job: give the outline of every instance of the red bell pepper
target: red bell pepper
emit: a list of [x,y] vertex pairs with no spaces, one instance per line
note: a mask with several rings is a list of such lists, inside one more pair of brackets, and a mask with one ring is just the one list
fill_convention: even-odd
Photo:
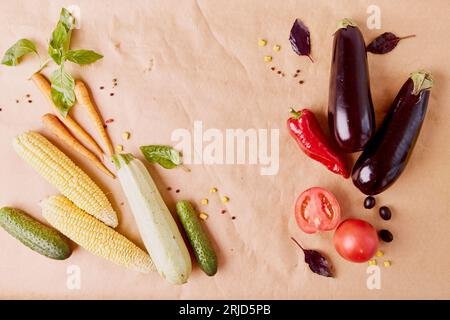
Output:
[[290,133],[297,142],[303,152],[311,158],[323,164],[331,171],[341,175],[345,178],[349,178],[349,172],[344,158],[337,150],[327,138],[321,129],[317,120],[313,112],[307,109],[304,109],[298,112],[291,108],[291,116],[287,121],[287,126]]

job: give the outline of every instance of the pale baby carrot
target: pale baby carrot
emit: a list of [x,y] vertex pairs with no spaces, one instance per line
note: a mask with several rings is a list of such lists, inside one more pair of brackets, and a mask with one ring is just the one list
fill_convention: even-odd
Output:
[[61,141],[61,142],[90,160],[94,164],[102,171],[110,177],[115,178],[115,177],[94,154],[86,148],[70,133],[59,119],[54,115],[49,113],[42,116],[42,121],[45,127]]
[[60,121],[64,123],[68,129],[72,131],[82,142],[92,150],[100,155],[104,154],[102,150],[95,141],[69,114],[65,117],[62,116],[57,108],[54,103],[51,96],[51,87],[49,81],[40,73],[34,73],[31,78],[35,84],[44,95]]
[[83,106],[84,106],[92,120],[93,120],[98,131],[103,141],[109,155],[110,156],[114,155],[114,150],[110,139],[104,126],[104,124],[100,114],[94,103],[86,86],[81,80],[76,80],[75,85],[75,93],[77,101]]

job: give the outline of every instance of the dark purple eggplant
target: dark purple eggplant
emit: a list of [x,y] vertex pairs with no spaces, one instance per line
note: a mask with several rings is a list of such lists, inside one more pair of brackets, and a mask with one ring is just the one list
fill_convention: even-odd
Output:
[[430,92],[433,82],[431,74],[423,71],[419,71],[411,74],[400,90],[393,102],[379,129],[367,146],[357,161],[353,169],[352,178],[354,185],[366,195],[373,195],[381,193],[394,183],[404,170],[407,164],[419,134],[426,113]]
[[334,35],[334,44],[330,78],[328,113],[328,121],[331,134],[342,151],[347,152],[354,152],[362,150],[373,135],[375,130],[375,118],[371,95],[365,42],[361,33],[357,26],[351,21],[347,19],[340,20],[338,29]]

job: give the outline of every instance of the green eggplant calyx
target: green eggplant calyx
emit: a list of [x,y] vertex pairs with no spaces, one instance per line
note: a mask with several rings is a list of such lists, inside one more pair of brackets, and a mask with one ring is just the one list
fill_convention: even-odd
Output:
[[418,95],[422,91],[431,89],[433,85],[433,79],[431,73],[421,70],[422,71],[417,71],[410,74],[410,78],[413,82],[414,86],[412,94],[414,95]]
[[292,108],[290,108],[290,114],[291,114],[293,119],[297,120],[298,119],[302,116],[302,112],[300,111],[296,111]]
[[344,18],[338,22],[338,30],[341,29],[345,29],[349,26],[354,27],[358,26],[353,21],[347,18]]

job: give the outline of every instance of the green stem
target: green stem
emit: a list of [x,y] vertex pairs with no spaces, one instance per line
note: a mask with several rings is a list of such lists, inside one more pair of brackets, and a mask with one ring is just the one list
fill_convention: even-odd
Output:
[[415,95],[417,95],[424,90],[428,90],[432,88],[433,84],[433,79],[431,73],[422,70],[418,71],[417,71],[410,74],[410,77],[414,84],[413,92],[411,92]]
[[296,111],[292,108],[290,108],[290,114],[291,114],[293,119],[297,119],[301,117],[302,116],[302,112],[300,111]]
[[349,26],[356,27],[357,25],[351,20],[347,18],[344,18],[338,22],[338,30],[341,29],[345,29]]

